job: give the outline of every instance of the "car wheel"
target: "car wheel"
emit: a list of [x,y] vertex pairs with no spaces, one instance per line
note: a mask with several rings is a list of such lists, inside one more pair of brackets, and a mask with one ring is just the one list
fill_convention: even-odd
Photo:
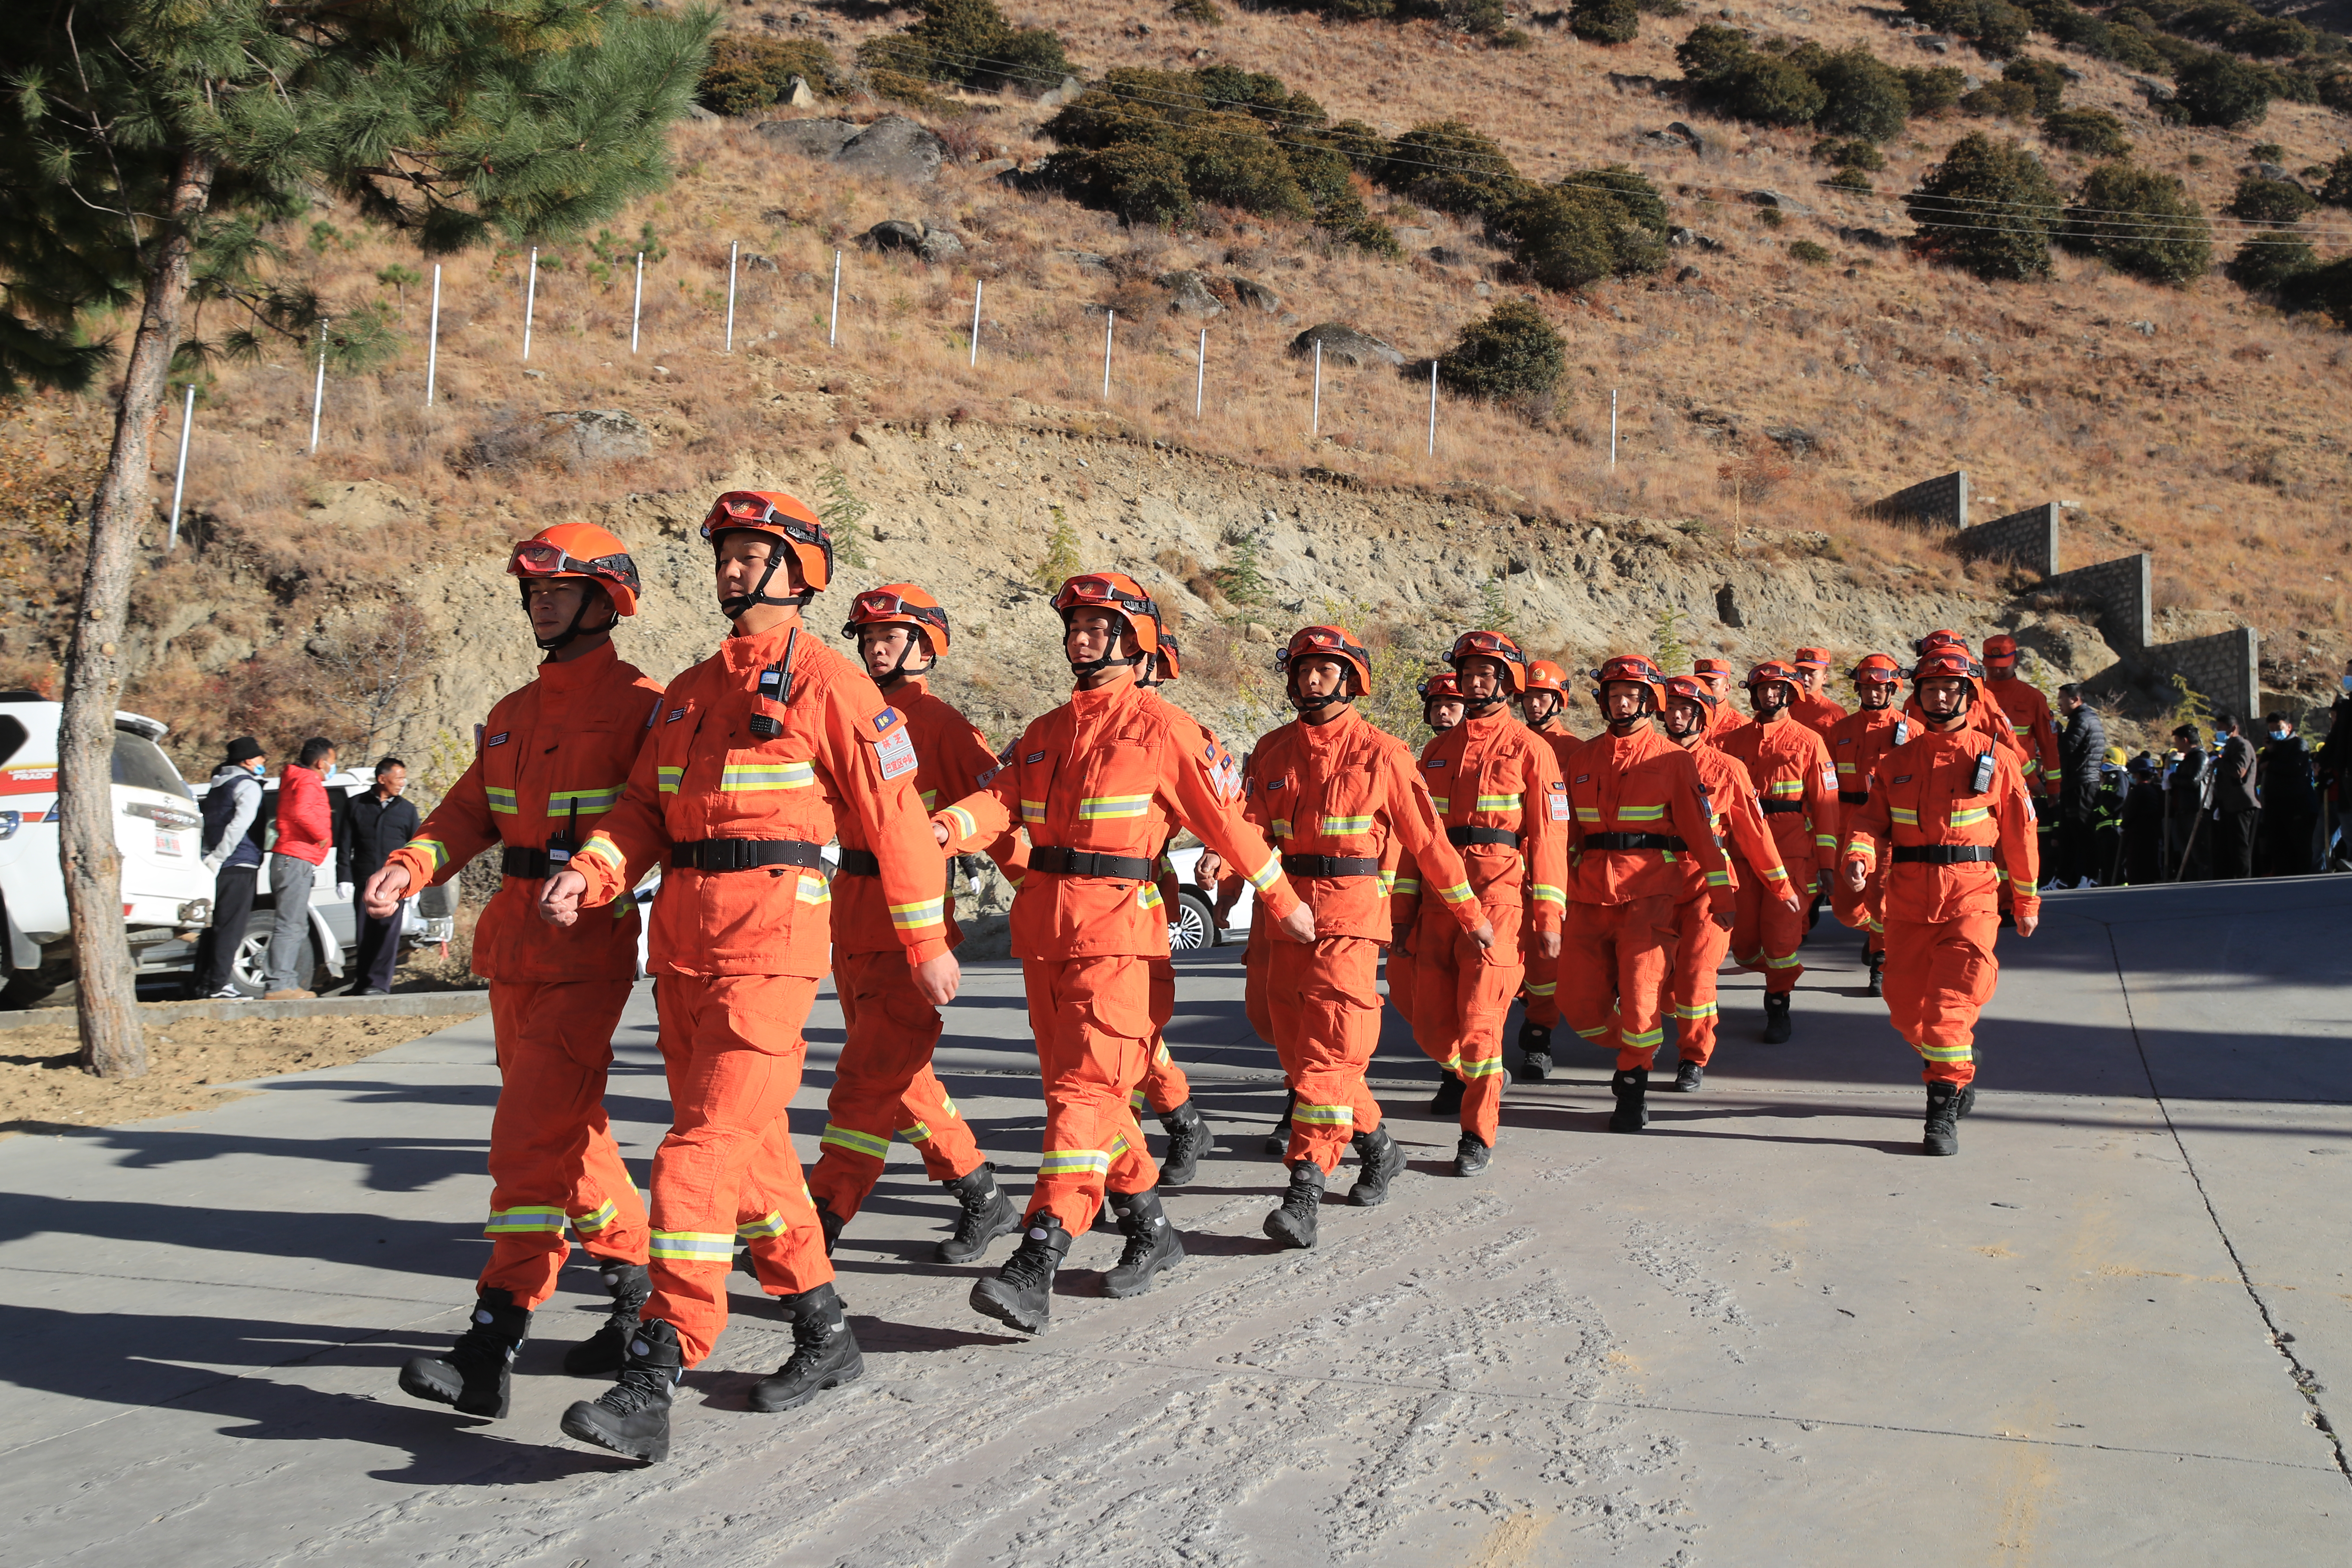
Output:
[[[249,918],[247,928],[232,962],[230,983],[247,997],[258,998],[268,992],[268,950],[275,926],[274,913],[259,910]],[[297,965],[298,983],[307,989],[319,968],[316,931],[306,931],[301,957]]]
[[1215,927],[1212,912],[1206,903],[1189,892],[1181,892],[1170,923],[1170,944],[1171,952],[1192,952],[1215,945]]

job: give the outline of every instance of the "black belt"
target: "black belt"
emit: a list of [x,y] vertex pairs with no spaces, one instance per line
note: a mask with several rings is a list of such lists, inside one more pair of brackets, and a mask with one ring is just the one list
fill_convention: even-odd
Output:
[[878,877],[880,873],[879,858],[870,851],[845,847],[839,851],[838,873],[842,875],[867,877]]
[[1582,847],[1610,850],[1653,850],[1686,851],[1689,846],[1683,837],[1657,834],[1612,832],[1584,835]]
[[556,867],[546,849],[510,846],[503,847],[500,858],[500,868],[503,876],[541,881],[550,877]]
[[1030,868],[1055,874],[1146,881],[1155,880],[1156,864],[1154,858],[1070,850],[1053,847],[1039,847],[1033,849],[1029,860]]
[[1517,848],[1521,841],[1520,836],[1514,831],[1475,826],[1454,826],[1445,828],[1448,842],[1457,848],[1484,844],[1503,845]]
[[674,844],[669,862],[673,868],[692,868],[712,874],[783,866],[822,869],[821,846],[812,842],[793,839],[772,840],[713,839]]
[[1381,864],[1377,858],[1297,854],[1286,854],[1280,858],[1284,872],[1295,877],[1336,878],[1378,876]]
[[1837,795],[1842,804],[1852,805],[1865,804],[1869,798],[1869,791],[1852,791],[1841,790]]
[[1999,858],[1997,847],[1989,846],[1931,845],[1927,846],[1895,846],[1893,850],[1893,859],[1897,863],[1949,864],[1994,861]]
[[1797,814],[1804,811],[1805,807],[1802,802],[1784,802],[1767,799],[1760,802],[1761,809],[1766,815],[1787,814]]

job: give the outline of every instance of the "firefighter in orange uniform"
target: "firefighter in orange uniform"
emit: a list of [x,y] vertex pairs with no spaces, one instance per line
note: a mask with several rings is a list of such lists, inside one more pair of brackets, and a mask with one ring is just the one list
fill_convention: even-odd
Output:
[[[1969,704],[1965,720],[1969,728],[1990,738],[2017,763],[2022,774],[2030,775],[2038,769],[2022,739],[2015,731],[1997,702],[1989,698]],[[1970,663],[1977,663],[1965,639],[1953,630],[1937,629],[1914,643],[1914,652],[1923,658],[1936,652],[1953,651]],[[1906,700],[1904,712],[1914,721],[1915,730],[1925,727],[1926,715],[1916,689]]]
[[1689,754],[1658,733],[1654,721],[1666,708],[1666,678],[1649,659],[1620,655],[1596,669],[1596,701],[1606,729],[1570,754],[1565,784],[1569,805],[1567,913],[1560,963],[1562,1016],[1581,1038],[1616,1051],[1611,1131],[1638,1133],[1647,1123],[1648,1072],[1664,1038],[1663,1013],[1676,940],[1676,900],[1685,882],[1677,860],[1685,855],[1707,875],[1705,890],[1711,920],[1727,928],[1733,917],[1733,888],[1697,765]]
[[[876,854],[844,848],[831,889],[834,979],[845,1026],[817,1162],[808,1185],[829,1253],[845,1225],[857,1214],[883,1172],[894,1132],[918,1148],[929,1178],[942,1184],[960,1205],[955,1231],[937,1246],[940,1261],[961,1265],[981,1257],[992,1240],[1018,1229],[1018,1210],[1002,1190],[930,1064],[943,1026],[939,1010],[908,983],[906,951],[886,900]],[[949,650],[952,633],[946,611],[931,595],[914,584],[894,582],[856,595],[842,635],[855,640],[862,667],[902,719],[916,756],[915,791],[926,808],[980,785],[998,765],[982,733],[959,710],[929,691],[924,677]],[[1010,878],[1018,880],[1022,858],[1016,835],[1007,832],[985,849]],[[945,921],[950,948],[961,940],[951,916]]]
[[701,526],[714,551],[717,600],[733,626],[715,654],[675,679],[623,800],[543,891],[541,917],[559,926],[593,919],[657,863],[668,867],[652,920],[651,950],[674,1121],[654,1158],[650,1297],[615,1384],[596,1401],[573,1404],[562,1422],[567,1435],[646,1461],[667,1456],[671,1393],[683,1370],[707,1358],[727,1321],[727,1279],[736,1240],[749,1241],[755,1275],[793,1322],[793,1354],[750,1393],[754,1410],[788,1410],[863,1373],[862,1359],[835,1290],[823,1232],[792,1143],[787,1110],[802,1079],[804,1021],[828,964],[833,930],[820,848],[836,837],[845,856],[874,856],[881,901],[905,953],[905,984],[934,1008],[953,999],[959,977],[944,912],[945,868],[915,792],[919,762],[906,722],[861,668],[806,633],[801,611],[832,576],[832,542],[807,505],[782,491],[722,493]]
[[[1792,890],[1809,900],[1834,850],[1839,821],[1835,778],[1826,749],[1816,732],[1787,717],[1799,686],[1791,668],[1775,660],[1757,665],[1746,680],[1753,719],[1721,736],[1717,745],[1746,766],[1769,822]],[[1766,973],[1764,1042],[1784,1043],[1792,1032],[1790,997],[1803,967],[1798,954],[1807,929],[1803,907],[1785,910],[1776,902],[1758,868],[1736,862],[1738,913],[1730,946],[1736,963]]]
[[494,1187],[485,1234],[492,1242],[469,1327],[446,1356],[413,1358],[399,1375],[404,1392],[474,1415],[504,1416],[509,1408],[509,1367],[534,1310],[553,1293],[572,1227],[614,1300],[607,1323],[564,1356],[565,1370],[584,1375],[614,1372],[647,1291],[646,1208],[612,1138],[604,1101],[613,1035],[632,990],[639,922],[634,910],[551,937],[542,933],[534,912],[541,881],[619,799],[661,697],[661,687],[614,654],[610,633],[635,611],[640,579],[623,542],[597,526],[564,522],[516,546],[509,560],[536,644],[547,655],[532,681],[493,705],[474,760],[412,840],[370,879],[362,897],[370,914],[389,920],[407,893],[452,878],[488,847],[500,845],[503,879],[477,925],[471,967],[488,981],[501,1088],[491,1125],[488,1164]]
[[1824,739],[1834,725],[1847,716],[1845,709],[1824,695],[1825,675],[1832,663],[1829,650],[1816,646],[1797,648],[1792,666],[1798,677],[1799,694],[1790,706],[1790,716]]
[[1723,732],[1737,727],[1743,722],[1731,700],[1733,668],[1728,661],[1712,657],[1701,657],[1694,660],[1695,676],[1706,685],[1716,700],[1711,717],[1710,739],[1718,742]]
[[[1517,1042],[1522,1060],[1516,1075],[1517,1082],[1547,1082],[1553,1059],[1550,1041],[1560,1016],[1557,998],[1557,963],[1529,958],[1523,984],[1524,1014]],[[1566,755],[1583,742],[1568,729],[1563,718],[1568,703],[1565,671],[1552,660],[1535,660],[1528,666],[1527,687],[1519,700],[1525,724],[1551,746],[1557,765],[1564,771]],[[1522,955],[1532,953],[1535,946],[1532,923],[1524,926],[1521,936]]]
[[[1406,941],[1395,941],[1389,947],[1384,963],[1389,1000],[1425,1053],[1414,1011],[1414,978],[1417,967]],[[1456,676],[1450,670],[1427,677],[1415,689],[1423,700],[1423,724],[1440,735],[1462,723],[1464,709]],[[1416,919],[1420,885],[1416,871],[1400,854],[1395,865],[1390,867],[1392,921],[1396,930],[1408,930]],[[1449,1074],[1431,1109],[1443,1114],[1459,1110],[1459,1084]]]
[[1001,1270],[974,1283],[973,1310],[1034,1334],[1048,1326],[1053,1279],[1074,1237],[1087,1230],[1107,1194],[1128,1244],[1102,1287],[1113,1298],[1139,1294],[1185,1254],[1157,1194],[1158,1175],[1128,1099],[1145,1076],[1151,1027],[1148,959],[1166,952],[1167,926],[1155,880],[1158,856],[1178,825],[1190,827],[1252,883],[1262,913],[1295,942],[1313,941],[1313,915],[1296,895],[1262,836],[1242,816],[1240,768],[1198,724],[1136,683],[1134,671],[1158,647],[1158,607],[1125,574],[1099,573],[1069,579],[1054,597],[1076,686],[1070,701],[1029,725],[990,786],[953,803],[932,819],[940,845],[956,853],[1021,824],[1034,846],[1011,915],[1013,951],[1020,958],[1048,1105],[1044,1153],[1020,1245]]
[[[1909,739],[1914,725],[1892,701],[1902,679],[1902,668],[1892,656],[1873,653],[1860,660],[1850,674],[1859,700],[1856,710],[1834,725],[1826,739],[1837,777],[1841,812],[1849,815],[1865,801],[1875,762],[1889,749]],[[1867,995],[1882,995],[1884,950],[1881,879],[1875,868],[1865,889],[1849,889],[1841,876],[1832,883],[1832,910],[1842,924],[1865,931],[1864,954],[1869,972]]]
[[[1717,1040],[1718,972],[1730,943],[1729,926],[1716,916],[1709,890],[1718,885],[1731,885],[1738,874],[1728,861],[1721,878],[1692,856],[1671,850],[1665,856],[1681,876],[1676,891],[1670,994],[1677,1037],[1676,1092],[1697,1092]],[[1761,872],[1767,896],[1780,899],[1792,913],[1799,906],[1744,765],[1723,752],[1710,739],[1717,697],[1699,677],[1669,677],[1663,728],[1667,740],[1683,749],[1697,766],[1712,816],[1716,841],[1738,851],[1738,864]]]
[[2036,809],[2038,840],[2046,849],[2058,822],[2056,800],[2063,776],[2055,721],[2049,700],[2038,688],[2018,676],[2019,650],[2015,638],[2006,634],[1987,638],[1983,646],[1984,697],[2002,710],[2026,758],[2022,770]]
[[1563,847],[1567,804],[1551,748],[1509,714],[1506,704],[1524,686],[1526,663],[1515,642],[1500,633],[1474,630],[1458,637],[1448,656],[1462,696],[1464,720],[1431,741],[1421,755],[1422,771],[1451,844],[1460,851],[1495,941],[1483,946],[1463,932],[1445,901],[1422,882],[1417,858],[1406,854],[1399,863],[1396,946],[1412,949],[1415,1040],[1445,1071],[1431,1112],[1458,1112],[1462,1130],[1453,1171],[1470,1177],[1486,1169],[1496,1140],[1503,1083],[1501,1030],[1525,971],[1519,932],[1532,919],[1536,958],[1549,965],[1559,961],[1566,866]]
[[1874,867],[1883,866],[1886,954],[1885,989],[1891,1023],[1922,1058],[1927,1097],[1922,1152],[1947,1156],[1958,1153],[1958,1122],[1973,1106],[1975,1020],[1997,986],[1998,888],[2013,889],[2015,929],[2029,937],[2038,925],[2038,852],[2024,778],[2016,763],[1969,726],[1967,713],[1981,700],[1981,669],[1963,651],[1947,648],[1923,657],[1912,672],[1915,695],[1926,715],[1923,731],[1883,755],[1846,834],[1843,879],[1851,891],[1866,887]]
[[[1151,1035],[1148,1042],[1149,1061],[1144,1079],[1129,1099],[1136,1111],[1150,1104],[1170,1140],[1160,1165],[1160,1186],[1169,1187],[1189,1184],[1213,1141],[1210,1127],[1191,1102],[1189,1079],[1166,1045],[1165,1031],[1173,1016],[1177,980],[1171,952],[1150,957]],[[1181,650],[1175,633],[1162,626],[1157,649],[1138,669],[1138,684],[1157,697],[1160,687],[1180,679]],[[1160,896],[1162,919],[1172,925],[1180,910],[1180,883],[1164,844],[1156,863],[1155,885]]]
[[1317,941],[1307,955],[1284,954],[1268,975],[1275,1043],[1297,1099],[1286,1156],[1292,1177],[1282,1204],[1265,1222],[1266,1235],[1292,1247],[1314,1247],[1327,1180],[1351,1142],[1361,1163],[1349,1202],[1376,1207],[1406,1163],[1363,1079],[1380,1035],[1379,950],[1394,937],[1382,871],[1397,845],[1415,856],[1429,896],[1482,949],[1494,941],[1460,858],[1447,841],[1411,750],[1362,719],[1351,703],[1370,690],[1370,658],[1344,627],[1318,625],[1295,633],[1279,661],[1289,700],[1300,717],[1261,739],[1244,773],[1244,809],[1281,848],[1283,869],[1315,913]]

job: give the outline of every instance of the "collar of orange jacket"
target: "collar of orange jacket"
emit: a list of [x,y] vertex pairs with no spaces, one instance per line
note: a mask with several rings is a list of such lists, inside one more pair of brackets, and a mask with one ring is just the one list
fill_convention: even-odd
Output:
[[545,661],[537,667],[537,679],[542,689],[551,694],[563,693],[598,683],[618,661],[618,656],[608,639],[563,662]]
[[1085,714],[1108,706],[1136,689],[1135,670],[1130,668],[1109,671],[1111,679],[1101,686],[1090,689],[1074,689],[1071,694],[1071,704],[1077,712]]

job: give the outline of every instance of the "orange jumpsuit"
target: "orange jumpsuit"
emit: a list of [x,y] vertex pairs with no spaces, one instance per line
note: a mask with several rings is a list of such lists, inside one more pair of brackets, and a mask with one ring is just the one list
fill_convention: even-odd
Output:
[[[1950,733],[1925,732],[1885,752],[1875,768],[1867,800],[1857,809],[1846,837],[1845,856],[1885,867],[1885,996],[1892,1024],[1924,1060],[1923,1080],[1966,1086],[1974,1078],[1973,1037],[1977,1016],[1997,984],[1998,889],[2009,886],[2021,917],[2037,912],[2038,848],[2022,773],[2011,757],[1987,745],[1984,734],[1965,728]],[[1994,761],[1990,789],[1973,788],[1979,757],[1989,752]],[[1951,861],[1955,847],[1978,858]]]
[[[841,1221],[854,1217],[881,1174],[894,1131],[919,1150],[929,1178],[944,1183],[968,1174],[982,1163],[976,1142],[933,1070],[930,1060],[942,1029],[940,1013],[909,984],[902,945],[871,856],[845,857],[832,888],[833,973],[845,1022],[845,1038],[830,1095],[818,1162],[808,1176],[814,1201]],[[998,763],[979,731],[954,708],[930,693],[920,678],[908,678],[892,689],[891,705],[902,715],[917,757],[915,790],[927,808],[983,783]],[[988,849],[1000,867],[1017,879],[1017,835],[1006,834]],[[950,946],[960,943],[961,934],[950,915],[946,921]]]
[[1733,911],[1731,872],[1717,837],[1698,764],[1646,722],[1624,736],[1605,731],[1570,753],[1564,783],[1573,817],[1568,826],[1568,902],[1560,963],[1562,1016],[1580,1037],[1598,1046],[1616,1046],[1618,1070],[1648,1069],[1664,1038],[1663,1018],[1676,942],[1676,902],[1685,879],[1680,861],[1685,856],[1707,876],[1704,893],[1713,912]]
[[1828,699],[1799,689],[1787,710],[1787,716],[1825,739],[1832,728],[1848,715],[1841,705]]
[[2037,687],[2013,674],[2007,676],[1990,676],[1980,684],[1984,697],[2000,710],[2027,760],[2022,770],[2030,794],[2056,794],[2063,777],[2055,720],[2048,700]]
[[[1730,945],[1731,932],[1712,918],[1717,906],[1710,895],[1717,876],[1695,857],[1671,851],[1665,857],[1681,877],[1675,895],[1674,951],[1669,991],[1676,1026],[1678,1061],[1707,1065],[1717,1036],[1718,972]],[[1735,912],[1739,865],[1760,870],[1766,897],[1776,899],[1790,894],[1787,874],[1744,765],[1705,739],[1686,750],[1699,772],[1713,817],[1715,839],[1720,844],[1727,834],[1738,858],[1727,861],[1723,884],[1733,887]]]
[[1167,928],[1155,859],[1180,823],[1248,878],[1263,919],[1279,921],[1298,904],[1270,847],[1240,812],[1241,772],[1226,752],[1194,721],[1118,671],[1106,686],[1074,691],[1069,701],[1031,723],[990,785],[940,812],[953,853],[991,841],[1017,823],[1028,829],[1034,847],[1011,913],[1012,952],[1020,958],[1048,1104],[1044,1154],[1025,1218],[1051,1211],[1072,1236],[1086,1232],[1108,1191],[1129,1194],[1152,1188],[1159,1178],[1128,1099],[1145,1076],[1151,1027],[1148,958],[1166,954]]
[[[1148,1063],[1144,1079],[1130,1096],[1131,1108],[1139,1111],[1146,1104],[1163,1117],[1190,1101],[1189,1079],[1167,1047],[1164,1031],[1172,1019],[1176,994],[1175,972],[1171,955],[1164,953],[1149,959],[1150,1037],[1147,1043]],[[1156,861],[1155,887],[1160,896],[1163,923],[1173,924],[1181,886],[1165,847]]]
[[448,879],[493,844],[516,851],[476,929],[471,968],[488,983],[501,1089],[493,1117],[488,1163],[494,1188],[485,1233],[493,1243],[478,1288],[509,1289],[516,1306],[533,1310],[550,1297],[567,1255],[567,1222],[592,1257],[635,1264],[646,1262],[646,1211],[611,1134],[604,1102],[614,1034],[635,979],[639,921],[633,900],[562,931],[544,926],[536,911],[550,838],[566,834],[574,844],[619,801],[662,695],[662,687],[617,657],[608,641],[567,662],[542,662],[532,683],[499,700],[483,728],[476,758],[409,842],[385,861],[407,870],[412,889]]
[[793,623],[754,635],[737,631],[671,684],[625,796],[573,861],[587,881],[583,911],[614,899],[655,863],[669,864],[652,917],[651,950],[674,1122],[656,1154],[653,1172],[652,1296],[642,1314],[674,1327],[688,1366],[706,1357],[727,1321],[727,1278],[736,1240],[748,1240],[763,1290],[798,1295],[833,1279],[819,1224],[791,1139],[787,1110],[800,1083],[805,1048],[802,1029],[830,958],[830,891],[816,850],[837,837],[844,853],[877,856],[880,901],[911,966],[948,952],[944,863],[915,793],[919,760],[903,719],[860,668]]
[[1481,952],[1442,899],[1427,897],[1416,858],[1407,855],[1399,862],[1397,910],[1414,923],[1412,998],[1415,1038],[1424,1053],[1465,1081],[1459,1124],[1491,1148],[1496,1141],[1503,1084],[1501,1029],[1525,971],[1518,940],[1524,925],[1539,933],[1560,930],[1565,878],[1566,798],[1551,747],[1507,713],[1496,709],[1435,736],[1422,752],[1422,773],[1450,841],[1460,850],[1483,913],[1495,931],[1493,947]]
[[1801,908],[1792,912],[1778,902],[1758,867],[1737,865],[1737,917],[1731,938],[1731,953],[1741,966],[1765,972],[1769,994],[1792,992],[1803,970],[1798,952],[1808,929],[1802,901],[1813,896],[1819,870],[1835,852],[1840,820],[1834,773],[1826,748],[1815,731],[1785,716],[1769,724],[1748,721],[1717,741],[1720,749],[1746,765]]
[[[1528,965],[1523,986],[1526,1023],[1548,1030],[1557,1027],[1560,1016],[1557,992],[1559,961],[1544,961],[1535,953],[1532,923],[1522,925],[1521,951]],[[1532,731],[1551,745],[1557,770],[1565,774],[1567,756],[1583,743],[1557,717]],[[1532,907],[1527,910],[1528,921],[1532,921]]]
[[1388,877],[1382,869],[1401,846],[1423,868],[1426,892],[1468,933],[1481,918],[1460,857],[1447,842],[1410,749],[1347,706],[1322,725],[1290,722],[1265,736],[1252,754],[1244,786],[1244,810],[1282,850],[1284,868],[1316,915],[1318,940],[1311,952],[1269,964],[1265,982],[1274,1043],[1296,1094],[1287,1163],[1311,1160],[1327,1173],[1335,1169],[1355,1134],[1372,1132],[1381,1123],[1381,1109],[1363,1080],[1380,1037],[1381,1000],[1375,979],[1381,951],[1392,938]]
[[[1890,704],[1883,709],[1859,709],[1834,726],[1826,739],[1837,777],[1841,811],[1847,816],[1866,801],[1873,770],[1885,752],[1918,731],[1920,725]],[[1837,919],[1849,928],[1866,931],[1864,954],[1883,952],[1883,876],[1874,866],[1866,887],[1858,892],[1849,889],[1832,867],[1831,907]]]

